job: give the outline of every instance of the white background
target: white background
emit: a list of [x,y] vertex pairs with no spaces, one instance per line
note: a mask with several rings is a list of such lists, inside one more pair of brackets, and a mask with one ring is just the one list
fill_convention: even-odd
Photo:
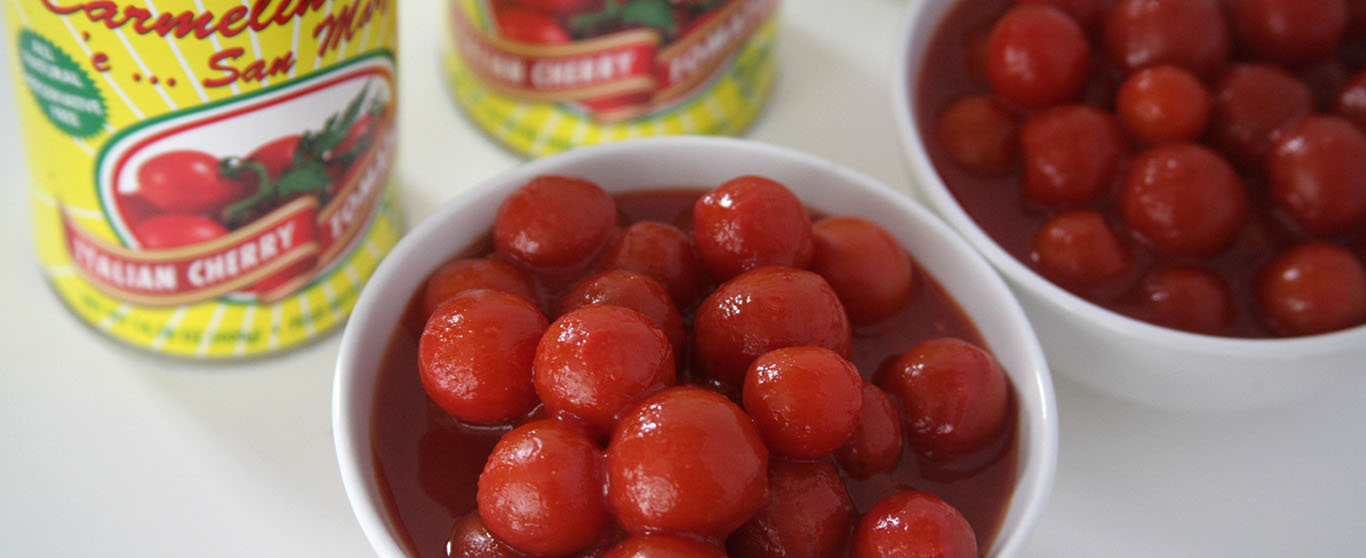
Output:
[[[0,556],[366,556],[372,554],[350,512],[335,465],[329,415],[332,371],[339,335],[270,359],[230,365],[201,365],[136,353],[89,331],[57,302],[34,265],[25,183],[13,103],[32,103],[26,93],[16,96],[7,68],[0,77],[0,281],[0,523]],[[1173,414],[1109,399],[1059,377],[1057,381],[1062,437],[1057,484],[1044,518],[1024,553],[1028,556],[1346,556],[1366,554],[1366,377],[1314,399],[1278,409],[1218,415]],[[909,191],[888,106],[893,52],[907,6],[905,0],[785,0],[780,45],[781,75],[771,106],[749,137],[812,152]],[[403,147],[399,170],[406,213],[414,224],[459,191],[520,162],[475,131],[446,98],[436,65],[442,8],[436,0],[402,0],[400,103]],[[0,56],[11,55],[11,40],[2,39]]]

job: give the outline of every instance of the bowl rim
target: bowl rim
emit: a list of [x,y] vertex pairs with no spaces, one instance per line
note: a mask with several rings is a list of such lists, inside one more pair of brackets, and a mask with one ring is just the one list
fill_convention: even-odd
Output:
[[[1235,355],[1245,360],[1287,361],[1309,356],[1335,352],[1343,347],[1366,344],[1366,325],[1320,334],[1281,338],[1239,338],[1189,332],[1148,323],[1110,310],[1075,295],[1043,277],[1000,247],[961,207],[929,159],[920,130],[912,81],[918,82],[924,59],[942,18],[958,0],[922,0],[911,5],[904,26],[893,73],[892,102],[896,128],[913,183],[917,183],[938,214],[1013,283],[1062,310],[1112,334],[1194,354],[1216,357]],[[929,23],[933,9],[939,9],[938,18]]]
[[863,174],[811,154],[749,140],[723,137],[682,135],[646,138],[589,146],[530,161],[486,179],[456,195],[405,235],[378,267],[360,295],[342,337],[334,378],[332,416],[335,447],[344,487],[354,514],[371,545],[381,555],[402,555],[404,551],[375,482],[375,466],[369,444],[372,426],[368,410],[353,420],[347,412],[355,405],[370,405],[374,378],[356,365],[364,360],[365,339],[378,329],[386,341],[393,332],[393,323],[380,328],[371,317],[390,297],[386,287],[411,271],[402,264],[418,256],[425,239],[464,211],[474,201],[536,175],[567,172],[579,162],[618,157],[653,156],[661,151],[733,149],[799,167],[821,169],[868,190],[869,195],[887,200],[931,231],[981,282],[982,288],[996,292],[1003,305],[1000,316],[1016,341],[1024,369],[1014,371],[1029,383],[1013,382],[1019,399],[1037,401],[1037,413],[1029,414],[1023,403],[1018,406],[1019,421],[1030,433],[1029,459],[1019,461],[1014,485],[1003,521],[1017,518],[1011,533],[997,533],[992,555],[1010,556],[1016,554],[1035,528],[1050,496],[1056,471],[1059,439],[1056,404],[1051,375],[1041,346],[1017,298],[993,267],[938,217],[905,194]]

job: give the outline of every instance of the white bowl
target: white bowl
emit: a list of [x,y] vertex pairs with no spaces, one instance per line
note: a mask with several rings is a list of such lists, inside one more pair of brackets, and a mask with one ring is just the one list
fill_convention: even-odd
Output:
[[920,134],[921,117],[914,108],[916,86],[929,44],[942,18],[956,2],[951,0],[922,0],[913,4],[905,28],[893,80],[892,104],[912,180],[934,209],[1005,275],[1026,310],[1044,346],[1052,368],[1067,377],[1113,395],[1146,404],[1174,409],[1221,411],[1285,403],[1307,397],[1343,379],[1348,374],[1366,371],[1366,326],[1328,334],[1288,339],[1239,339],[1188,333],[1139,321],[1097,306],[1049,282],[998,246],[959,205],[933,167]]
[[463,192],[407,235],[385,259],[363,291],[343,335],[334,388],[333,417],[336,446],[343,481],[355,513],[372,545],[382,555],[402,555],[402,547],[387,514],[376,482],[371,446],[371,410],[379,363],[408,300],[434,269],[490,229],[497,209],[507,195],[538,174],[562,174],[592,179],[610,192],[718,184],[742,174],[760,174],[783,182],[811,207],[830,214],[858,215],[879,222],[913,254],[919,265],[937,279],[971,319],[1007,371],[1018,395],[1019,455],[1017,481],[1005,519],[991,552],[996,556],[1014,556],[1037,521],[1052,486],[1057,450],[1057,423],[1052,384],[1042,352],[1024,314],[1007,287],[986,262],[927,210],[870,178],[809,155],[753,142],[726,138],[682,136],[647,139],[589,147],[533,161]]

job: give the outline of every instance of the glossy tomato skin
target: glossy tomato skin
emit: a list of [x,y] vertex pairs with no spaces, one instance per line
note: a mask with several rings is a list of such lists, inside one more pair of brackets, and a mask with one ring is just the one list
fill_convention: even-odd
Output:
[[687,309],[697,302],[707,286],[708,281],[698,262],[692,239],[685,232],[670,224],[642,221],[628,226],[610,248],[604,260],[603,268],[608,270],[617,269],[629,270],[650,276],[666,287],[678,308]]
[[1001,176],[1010,172],[1019,158],[1018,140],[1019,122],[1015,115],[989,95],[971,95],[955,101],[949,105],[940,113],[936,128],[936,136],[952,160],[960,167],[976,175],[987,177]]
[[583,550],[595,542],[611,522],[603,493],[602,458],[598,448],[586,432],[571,423],[553,419],[544,419],[522,425],[504,435],[495,446],[479,478],[477,497],[479,513],[489,530],[517,549],[540,555],[563,555]]
[[836,468],[827,461],[797,462],[775,460],[770,463],[768,477],[770,498],[768,504],[727,540],[727,549],[731,558],[825,558],[842,555],[853,522],[856,516],[852,501]]
[[958,510],[934,495],[912,490],[904,490],[886,496],[864,515],[855,532],[852,558],[896,558],[911,557],[974,558],[978,556],[976,539],[970,524]]
[[1350,76],[1339,91],[1335,92],[1334,105],[1334,111],[1339,115],[1349,120],[1360,129],[1366,129],[1366,70],[1362,70]]
[[1101,213],[1093,210],[1071,210],[1052,217],[1039,228],[1032,241],[1031,259],[1049,277],[1065,286],[1087,286],[1096,285],[1125,274],[1133,267],[1133,259],[1128,249],[1110,227]]
[[1328,235],[1349,231],[1366,221],[1366,135],[1345,119],[1329,116],[1311,116],[1286,128],[1267,160],[1270,197],[1277,206],[1311,234]]
[[897,358],[883,372],[879,384],[901,402],[905,410],[906,432],[911,447],[921,454],[936,459],[952,457],[977,449],[986,443],[1005,425],[1009,404],[1009,383],[1000,365],[990,353],[970,343],[954,338],[938,338],[922,342]]
[[1090,49],[1084,32],[1072,17],[1054,7],[1038,5],[1019,5],[1009,11],[998,20],[988,40],[986,67],[988,80],[995,94],[1015,104],[1029,108],[1042,108],[1079,97],[1085,84],[1090,63]]
[[1264,317],[1274,331],[1287,336],[1319,334],[1359,325],[1366,321],[1366,272],[1361,261],[1346,249],[1322,242],[1307,242],[1293,247],[1280,254],[1259,272],[1257,286],[1257,298]]
[[899,312],[913,294],[915,272],[909,256],[897,241],[882,227],[870,221],[854,217],[828,217],[813,224],[813,237],[814,249],[811,270],[822,276],[836,292],[854,325],[863,325],[877,323]]
[[694,353],[703,376],[727,390],[738,389],[743,382],[746,370],[757,357],[771,350],[785,347],[814,346],[827,348],[846,358],[850,353],[852,332],[846,313],[835,292],[819,275],[808,271],[779,267],[766,267],[747,272],[721,285],[700,304],[694,323]]
[[1216,83],[1213,94],[1214,102],[1209,134],[1214,145],[1239,163],[1250,168],[1259,168],[1263,157],[1275,142],[1283,126],[1308,115],[1313,109],[1312,94],[1303,82],[1277,66],[1262,64],[1240,64],[1233,67]]
[[1329,56],[1338,45],[1348,25],[1348,9],[1343,0],[1233,0],[1229,5],[1231,19],[1240,46],[1255,57],[1285,64],[1300,64],[1316,61]]
[[1128,151],[1127,139],[1114,116],[1093,106],[1077,104],[1061,106],[1037,113],[1026,122],[1021,134],[1021,148],[1026,171],[1021,186],[1026,199],[1051,206],[1075,205],[1092,201],[1108,193],[1113,185]]
[[669,388],[646,399],[623,416],[611,438],[607,452],[608,496],[619,524],[632,534],[659,532],[686,534],[719,540],[738,528],[766,503],[768,494],[766,477],[769,453],[749,416],[727,398],[715,392],[698,387],[684,386]]
[[818,347],[790,347],[773,350],[760,356],[751,365],[746,375],[742,399],[746,412],[751,416],[770,450],[777,454],[800,459],[813,459],[827,456],[848,441],[858,424],[859,411],[862,405],[862,380],[854,365],[829,349]]
[[541,268],[564,268],[582,264],[596,253],[608,239],[616,223],[615,201],[595,183],[582,179],[559,176],[540,176],[533,179],[510,195],[499,208],[494,225],[494,243],[497,250],[522,263]]
[[611,433],[619,415],[628,407],[649,393],[673,384],[675,380],[674,356],[667,337],[647,316],[628,308],[603,304],[594,304],[570,311],[551,324],[537,346],[533,368],[536,393],[552,413],[563,413],[583,421],[591,434],[604,437]]
[[1200,333],[1216,333],[1231,324],[1236,316],[1234,301],[1226,281],[1214,272],[1201,268],[1185,266],[1164,266],[1152,270],[1145,276],[1142,286],[1145,303],[1151,313],[1151,321],[1168,327]]
[[1146,67],[1167,64],[1183,67],[1201,76],[1210,76],[1226,63],[1231,46],[1230,33],[1217,0],[1120,0],[1110,12],[1106,21],[1103,41],[1109,61],[1127,74]]
[[494,4],[494,15],[500,35],[510,41],[540,45],[553,45],[570,43],[573,39],[567,30],[552,16],[544,12],[516,4],[503,2]]
[[701,197],[693,207],[694,238],[700,262],[714,279],[723,281],[749,270],[765,266],[786,266],[804,268],[810,263],[812,253],[810,217],[800,200],[782,184],[767,178],[755,176],[743,176],[729,181]]
[[1108,12],[1117,0],[1018,0],[1017,4],[1024,5],[1028,4],[1049,5],[1061,10],[1074,18],[1087,32],[1095,32],[1099,31]]
[[519,269],[504,261],[486,258],[466,258],[448,262],[436,270],[428,280],[423,290],[423,313],[429,317],[440,304],[464,292],[477,289],[487,289],[505,292],[522,297],[535,304],[538,299],[535,286],[531,278]]
[[448,542],[449,558],[528,558],[528,555],[509,546],[496,535],[491,532],[483,522],[477,511],[472,511],[459,519],[453,528]]
[[1117,112],[1126,129],[1136,138],[1147,143],[1197,139],[1204,131],[1210,118],[1211,102],[1208,92],[1197,76],[1184,69],[1174,66],[1157,66],[1138,71],[1130,76],[1120,87],[1117,97]]
[[632,537],[621,542],[610,550],[603,558],[727,558],[727,553],[715,545],[688,538],[665,534],[651,534]]
[[561,296],[557,306],[557,314],[562,316],[576,309],[594,304],[604,304],[624,307],[639,312],[649,318],[666,336],[676,355],[685,347],[685,334],[682,316],[665,288],[652,278],[646,275],[626,270],[610,270],[588,277]]
[[181,150],[162,153],[147,160],[138,170],[139,195],[159,210],[172,213],[208,213],[216,211],[244,196],[247,192],[245,183],[219,174],[219,160],[206,153],[195,151]]
[[858,425],[849,440],[835,454],[836,460],[849,477],[856,479],[866,479],[874,475],[893,471],[901,456],[903,441],[900,412],[886,392],[872,383],[864,382],[862,390],[862,403],[859,413]]
[[1160,253],[1178,257],[1207,257],[1219,253],[1233,241],[1248,219],[1250,203],[1243,182],[1232,166],[1215,152],[1198,144],[1178,142],[1160,145],[1141,153],[1132,163],[1119,194],[1119,209],[1125,224]]
[[548,325],[546,319],[536,307],[520,296],[493,290],[475,290],[460,294],[440,305],[428,319],[419,341],[418,360],[422,384],[430,398],[451,416],[470,423],[489,424],[506,422],[524,415],[536,405],[536,396],[532,381],[532,365],[537,344]]
[[197,244],[227,235],[227,230],[216,221],[199,215],[170,213],[151,216],[133,225],[133,232],[146,250],[166,249]]

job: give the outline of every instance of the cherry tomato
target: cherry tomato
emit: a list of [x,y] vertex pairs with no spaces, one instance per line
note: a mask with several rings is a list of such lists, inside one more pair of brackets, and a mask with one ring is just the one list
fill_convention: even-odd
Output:
[[1049,5],[1061,10],[1074,18],[1087,32],[1095,32],[1099,31],[1104,22],[1105,16],[1117,0],[1017,0],[1017,4],[1028,4]]
[[1341,116],[1348,119],[1360,129],[1366,129],[1366,69],[1351,75],[1336,95],[1334,105],[1334,111]]
[[603,264],[604,269],[620,269],[638,272],[653,278],[666,287],[678,308],[683,309],[691,307],[701,295],[706,286],[707,281],[697,259],[691,238],[679,228],[668,224],[642,221],[633,224],[627,228],[608,251]]
[[746,375],[742,398],[745,410],[751,416],[770,450],[775,453],[800,459],[813,459],[829,455],[849,440],[858,424],[859,412],[862,406],[862,380],[855,366],[829,349],[817,347],[790,347],[769,351],[753,361]]
[[596,541],[611,521],[603,495],[604,476],[598,447],[585,431],[567,422],[551,419],[527,423],[505,434],[494,447],[479,478],[477,496],[479,514],[489,529],[515,548],[540,555],[563,555],[583,550]]
[[1204,86],[1194,74],[1175,66],[1155,66],[1135,72],[1121,85],[1117,97],[1117,114],[1127,130],[1138,140],[1149,143],[1179,140],[1194,140],[1202,134],[1209,121],[1211,106],[1210,97]]
[[229,232],[216,221],[202,216],[176,213],[158,214],[133,225],[133,233],[144,249],[165,249],[202,243],[225,235]]
[[1234,240],[1249,217],[1249,199],[1242,181],[1231,165],[1216,153],[1198,144],[1190,143],[1169,143],[1154,147],[1140,154],[1131,165],[1119,195],[1119,209],[1124,222],[1131,230],[1161,253],[1178,257],[1207,257],[1219,253]]
[[1283,126],[1309,114],[1313,108],[1312,94],[1303,82],[1276,66],[1260,64],[1241,64],[1233,67],[1219,81],[1214,90],[1214,103],[1210,126],[1210,136],[1216,146],[1242,164],[1259,169],[1262,158],[1273,144]]
[[767,505],[727,540],[727,551],[732,558],[826,558],[842,555],[851,526],[856,516],[852,501],[835,467],[826,461],[810,462],[791,462],[775,460],[769,464],[768,480],[770,497]]
[[1111,189],[1120,170],[1121,164],[1128,150],[1127,141],[1119,124],[1113,115],[1090,105],[1065,105],[1037,113],[1026,122],[1021,135],[1020,143],[1026,171],[1021,186],[1025,198],[1051,206],[1059,206],[1085,203],[1101,197]]
[[989,39],[987,57],[987,76],[993,91],[1002,98],[1027,108],[1040,108],[1077,98],[1085,85],[1090,62],[1090,49],[1085,36],[1078,23],[1065,13],[1049,6],[1020,5],[1007,12],[997,23]]
[[743,176],[726,182],[700,198],[693,207],[694,238],[700,261],[713,278],[722,281],[749,270],[770,265],[805,267],[810,263],[812,252],[810,219],[806,209],[792,192],[778,182],[758,176]]
[[1330,59],[1314,64],[1298,72],[1299,77],[1309,89],[1316,108],[1329,113],[1334,109],[1340,93],[1347,84],[1350,74],[1348,66],[1339,60]]
[[849,441],[834,454],[839,464],[850,477],[856,479],[866,479],[876,474],[889,472],[895,468],[902,452],[902,433],[900,413],[886,392],[871,383],[864,382],[862,390],[862,401],[858,425]]
[[1308,242],[1294,247],[1280,254],[1260,272],[1257,285],[1258,302],[1266,320],[1274,331],[1290,336],[1318,334],[1360,325],[1366,321],[1366,268],[1351,252],[1337,246],[1320,242]]
[[1270,197],[1276,205],[1312,234],[1325,235],[1346,232],[1366,221],[1366,135],[1344,119],[1328,116],[1311,116],[1287,128],[1267,159]]
[[830,349],[847,358],[851,348],[851,330],[847,316],[833,289],[817,274],[807,271],[777,267],[768,267],[747,272],[723,284],[702,302],[695,317],[694,328],[695,354],[703,376],[729,391],[737,388],[743,383],[746,371],[755,359],[771,350],[785,347],[814,346]]
[[211,155],[196,151],[181,150],[161,153],[145,161],[138,169],[139,195],[161,211],[173,213],[212,213],[241,198],[248,193],[244,182],[223,176],[219,173],[219,161]]
[[714,545],[683,537],[665,534],[651,534],[633,537],[623,541],[609,551],[603,558],[727,558],[726,552]]
[[500,423],[522,416],[531,410],[537,402],[532,382],[532,365],[537,344],[547,328],[547,321],[537,308],[520,296],[492,290],[473,290],[457,296],[440,305],[428,319],[419,341],[418,362],[423,387],[433,401],[454,418],[473,423]]
[[899,312],[911,297],[914,280],[914,270],[908,253],[885,229],[870,221],[853,217],[831,217],[820,220],[813,225],[814,252],[811,270],[822,276],[836,292],[852,323],[858,325],[877,323]]
[[135,194],[117,194],[115,198],[118,211],[121,216],[123,221],[127,226],[131,227],[147,218],[160,213],[160,210],[141,197]]
[[462,516],[456,523],[452,530],[448,543],[449,553],[449,558],[526,558],[525,554],[509,546],[489,530],[480,517],[477,511]]
[[624,307],[639,312],[649,318],[665,335],[675,354],[680,354],[685,342],[683,318],[664,287],[648,276],[628,270],[610,270],[587,278],[564,294],[559,300],[557,314],[564,315],[576,309],[593,304],[606,304]]
[[541,176],[533,179],[510,195],[499,208],[494,225],[494,243],[497,250],[523,263],[542,268],[565,268],[580,264],[593,256],[608,239],[616,223],[616,209],[613,199],[596,184],[586,180],[559,176]]
[[720,538],[729,535],[763,507],[768,499],[767,478],[768,452],[750,417],[723,395],[698,387],[683,386],[666,389],[644,400],[620,419],[607,450],[608,497],[620,525],[633,535],[657,531]]
[[1107,57],[1115,66],[1128,73],[1147,67],[1166,64],[1182,67],[1202,76],[1210,76],[1227,61],[1231,45],[1229,31],[1217,0],[1120,0],[1110,12],[1106,22],[1103,41]]
[[936,128],[938,139],[953,161],[968,172],[987,177],[1003,175],[1010,172],[1018,157],[1018,119],[988,95],[972,95],[955,101],[941,112]]
[[1235,307],[1229,287],[1220,276],[1208,270],[1200,268],[1179,266],[1158,268],[1149,272],[1143,281],[1142,288],[1146,305],[1151,314],[1152,321],[1160,325],[1200,333],[1216,333],[1231,324],[1235,317]]
[[383,118],[373,114],[366,114],[356,119],[347,130],[347,135],[330,151],[333,157],[350,152],[357,145],[366,140],[368,135],[373,142],[374,135],[378,133],[377,127]]
[[423,309],[424,315],[430,316],[439,305],[459,294],[476,289],[490,289],[517,295],[535,304],[537,300],[535,285],[525,273],[504,261],[484,258],[476,259],[460,259],[449,262],[438,268],[426,282],[423,294]]
[[600,9],[604,0],[513,0],[519,4],[547,13],[564,16],[593,12]]
[[[286,170],[294,166],[294,159],[301,136],[297,135],[292,135],[279,138],[261,146],[248,155],[247,160],[260,163],[264,166],[272,179],[278,178]],[[255,184],[255,175],[246,172],[243,176],[251,179]]]
[[565,44],[572,42],[572,37],[556,19],[544,12],[508,3],[494,3],[494,15],[500,35],[504,38],[515,42],[546,45]]
[[675,380],[674,356],[667,337],[650,318],[632,309],[604,304],[593,304],[568,312],[551,324],[537,346],[533,365],[535,391],[550,412],[569,414],[583,421],[592,434],[605,436],[610,433],[619,416],[627,407],[651,392],[673,384]]
[[1132,267],[1132,259],[1128,250],[1109,226],[1101,214],[1092,210],[1072,210],[1058,215],[1048,220],[1038,230],[1033,238],[1031,258],[1047,276],[1066,286],[1089,286],[1099,284],[1124,274]]
[[1232,22],[1240,46],[1250,54],[1258,58],[1285,64],[1298,64],[1316,61],[1331,55],[1343,36],[1348,23],[1348,10],[1343,0],[1233,0],[1229,5]]
[[864,515],[855,532],[852,558],[902,558],[907,557],[974,558],[978,556],[975,534],[966,518],[955,508],[934,495],[912,490],[904,490],[884,497]]
[[1000,365],[990,353],[970,343],[954,338],[937,338],[920,343],[897,358],[884,371],[878,383],[904,405],[907,437],[912,448],[923,455],[936,459],[953,457],[976,449],[987,443],[1006,423],[1009,394],[1008,381]]

